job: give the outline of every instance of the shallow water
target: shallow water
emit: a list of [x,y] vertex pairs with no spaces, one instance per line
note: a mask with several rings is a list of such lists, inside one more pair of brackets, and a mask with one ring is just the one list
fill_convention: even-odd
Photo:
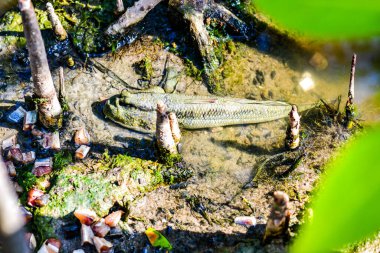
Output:
[[[176,210],[176,221],[184,231],[209,234],[220,231],[226,234],[245,233],[247,229],[231,224],[231,219],[235,216],[244,214],[256,216],[259,224],[264,224],[268,210],[268,193],[277,187],[271,186],[264,189],[243,191],[242,188],[249,183],[256,174],[259,166],[265,159],[284,151],[284,142],[287,119],[260,124],[191,131],[183,131],[183,156],[185,160],[194,171],[194,176],[184,190],[172,191],[166,188],[147,194],[131,207],[131,216],[144,217],[158,229],[164,229],[168,223],[157,218],[156,210],[160,208],[172,208]],[[298,104],[316,103],[320,98],[330,102],[342,94],[342,110],[347,95],[351,58],[353,51],[358,55],[355,98],[358,103],[359,117],[369,122],[380,120],[380,107],[371,98],[379,89],[380,80],[377,56],[380,52],[377,41],[328,44],[321,45],[314,42],[309,45],[298,45],[287,42],[282,45],[279,39],[263,32],[256,39],[257,44],[249,42],[236,42],[237,51],[227,55],[224,65],[224,89],[227,96],[249,98],[261,100],[280,100]],[[152,136],[130,131],[119,126],[104,118],[99,108],[104,100],[122,91],[126,87],[111,75],[102,72],[95,68],[81,67],[81,62],[78,58],[78,68],[72,70],[65,67],[66,94],[72,114],[62,140],[69,143],[75,129],[83,125],[89,130],[96,151],[102,151],[107,148],[115,152],[122,152],[149,159],[155,159]],[[205,95],[208,91],[203,84],[186,75],[183,59],[157,44],[154,37],[149,32],[140,39],[128,46],[121,48],[118,53],[95,59],[108,68],[130,86],[141,88],[138,81],[141,77],[135,71],[132,65],[147,56],[152,59],[153,71],[152,84],[158,84],[161,79],[166,59],[170,56],[170,66],[180,73],[176,92],[190,94]],[[15,72],[17,66],[3,52],[2,69],[0,73],[0,108],[4,112],[16,102],[22,102],[24,95],[32,95],[32,85],[27,74],[21,76]],[[184,207],[183,194],[200,196],[209,201],[207,208],[215,220],[223,220],[222,225],[214,224],[210,225],[201,217],[188,208]],[[328,67],[324,70],[317,70],[308,63],[315,51],[322,53],[328,62]],[[310,191],[312,183],[305,178],[309,176],[307,168],[301,167],[304,178],[298,194],[302,196]],[[306,71],[315,85],[311,90],[304,91],[300,85]],[[254,204],[256,211],[247,211],[243,206],[242,197],[246,198]],[[304,122],[303,131],[309,134],[317,131],[310,122]],[[136,222],[135,228],[136,232],[142,232],[147,224]],[[294,209],[302,208],[300,197],[291,197],[296,203]],[[60,65],[53,61],[53,76],[56,84],[58,73],[54,64]],[[10,130],[1,118],[1,129]]]

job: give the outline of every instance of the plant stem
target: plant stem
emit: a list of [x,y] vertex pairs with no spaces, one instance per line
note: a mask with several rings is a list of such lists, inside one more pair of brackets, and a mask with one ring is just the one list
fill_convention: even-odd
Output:
[[31,0],[19,0],[19,6],[22,16],[24,32],[26,38],[30,61],[30,64],[34,86],[34,92],[37,98],[46,99],[46,102],[39,104],[39,118],[42,124],[47,128],[56,127],[61,125],[61,116],[62,110],[58,100],[50,70],[48,64],[45,48],[34,9]]
[[52,25],[53,30],[58,40],[62,41],[66,39],[68,35],[67,34],[67,33],[63,27],[60,20],[59,19],[58,15],[56,14],[52,4],[49,1],[46,5],[47,10],[49,19]]
[[346,104],[345,110],[346,114],[345,120],[345,124],[348,129],[352,128],[354,124],[355,112],[354,101],[353,103],[354,97],[354,81],[356,65],[356,54],[353,54],[351,66],[350,80],[349,85],[348,98]]

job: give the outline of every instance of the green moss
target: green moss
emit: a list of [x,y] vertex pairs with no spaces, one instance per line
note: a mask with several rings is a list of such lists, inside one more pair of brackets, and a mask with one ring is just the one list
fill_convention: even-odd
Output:
[[193,63],[193,62],[188,59],[185,59],[185,73],[186,75],[191,77],[198,81],[201,81],[202,79],[202,71],[197,68]]
[[163,150],[160,152],[160,156],[159,158],[162,163],[166,166],[171,167],[178,163],[182,161],[182,156],[179,154],[171,154]]
[[33,231],[37,237],[38,241],[42,242],[49,238],[57,238],[56,233],[54,227],[52,226],[53,224],[54,219],[52,217],[40,215],[38,208],[34,213],[33,223],[32,227]]
[[226,43],[226,48],[229,54],[235,54],[237,49],[234,42],[232,40],[228,40]]
[[143,80],[151,80],[153,73],[153,71],[152,62],[150,58],[146,56],[140,61],[133,64],[133,66],[135,69],[136,73],[140,74]]
[[164,178],[161,172],[160,168],[156,168],[154,171],[153,169],[151,184],[153,186],[159,185],[163,183],[164,183]]
[[[67,166],[70,160],[65,152],[60,152],[55,157],[55,165],[61,170],[55,170],[51,176],[55,180],[51,180],[52,185],[49,191],[50,199],[46,206],[36,209],[35,213],[34,226],[41,240],[50,237],[56,237],[54,229],[61,226],[63,220],[74,219],[72,212],[79,207],[88,208],[96,212],[99,217],[103,217],[108,214],[109,210],[116,202],[122,205],[127,205],[129,201],[134,199],[140,196],[144,193],[154,190],[157,186],[167,183],[174,183],[188,178],[189,174],[184,173],[185,169],[181,169],[178,167],[171,167],[152,161],[133,158],[127,155],[121,154],[110,156],[108,152],[105,152],[98,164],[92,168],[91,173],[87,170],[81,170],[76,166]],[[170,164],[178,163],[180,157],[172,157]],[[30,179],[30,185],[34,184],[35,180]],[[128,187],[124,187],[127,183]]]
[[61,105],[63,112],[68,112],[70,111],[70,107],[67,101],[65,100],[67,99],[61,99]]
[[62,150],[54,155],[53,164],[53,169],[58,170],[60,170],[67,166],[71,163],[73,162],[73,157],[70,151],[66,150]]
[[[69,32],[73,39],[75,46],[80,50],[89,53],[109,50],[112,45],[112,38],[110,38],[103,36],[105,28],[117,18],[113,13],[114,5],[113,1],[101,0],[90,0],[86,1],[82,0],[68,0],[66,1],[54,1],[53,4],[55,11],[59,18],[65,30]],[[1,31],[6,32],[22,32],[23,30],[21,19],[21,16],[18,11],[8,11],[3,17],[0,22],[5,25]],[[36,14],[41,30],[46,30],[51,29],[51,24],[48,19],[47,13],[45,10],[47,0],[37,0],[32,2],[35,6]],[[7,43],[25,47],[25,40],[21,33],[20,36],[13,36],[11,35],[6,37]]]
[[17,169],[17,181],[19,185],[23,187],[26,192],[30,190],[36,183],[37,182],[37,178],[34,174],[30,172],[31,168],[30,166],[26,166],[28,167],[23,167],[19,169]]
[[169,167],[165,167],[162,171],[161,173],[163,177],[163,181],[167,184],[174,184],[179,183],[185,181],[190,178],[193,174],[192,171],[185,166],[179,166],[182,164],[176,164],[175,166]]

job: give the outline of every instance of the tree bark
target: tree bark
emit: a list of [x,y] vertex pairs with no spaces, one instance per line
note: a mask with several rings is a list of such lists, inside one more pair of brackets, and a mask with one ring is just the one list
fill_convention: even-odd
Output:
[[137,23],[143,19],[148,13],[151,10],[159,3],[163,0],[139,0],[131,7],[127,9],[127,11],[113,24],[106,30],[106,34],[110,35],[114,35],[116,34],[125,32],[127,28]]
[[215,3],[210,6],[206,12],[209,13],[209,16],[217,18],[223,21],[236,32],[240,33],[247,39],[248,39],[247,35],[249,30],[248,26],[245,23],[245,22],[238,18],[238,17],[225,7],[220,4],[215,4]]
[[167,111],[166,105],[161,101],[160,100],[157,104],[157,108],[156,133],[156,139],[159,150],[162,153],[159,155],[165,156],[169,154],[176,154],[178,153],[171,129],[169,117]]
[[122,14],[125,10],[124,5],[122,0],[116,0],[116,6],[115,11],[114,11],[116,15]]
[[61,126],[61,118],[62,110],[58,100],[50,70],[48,64],[45,48],[41,33],[33,6],[30,0],[19,0],[19,6],[22,16],[25,38],[26,36],[27,45],[29,53],[30,63],[34,87],[35,96],[40,99],[39,104],[39,119],[44,126],[48,128]]
[[12,253],[27,253],[28,251],[26,243],[24,236],[24,232],[23,228],[24,224],[24,221],[17,203],[17,198],[14,190],[8,178],[7,172],[1,156],[0,157],[0,183],[2,191],[1,195],[0,208],[0,240],[3,246],[3,252]]
[[62,41],[66,39],[68,36],[66,31],[63,27],[61,22],[57,14],[56,14],[52,4],[49,1],[46,5],[47,10],[49,19],[52,25],[53,30],[58,40]]

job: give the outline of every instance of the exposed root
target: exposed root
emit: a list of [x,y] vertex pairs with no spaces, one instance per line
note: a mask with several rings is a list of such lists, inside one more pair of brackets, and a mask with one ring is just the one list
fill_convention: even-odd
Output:
[[114,23],[106,30],[106,34],[110,35],[114,35],[118,34],[123,33],[131,26],[141,21],[148,13],[151,10],[159,3],[163,0],[139,0],[131,7],[127,9],[127,11]]
[[216,18],[224,22],[236,32],[237,32],[241,33],[247,40],[248,36],[247,36],[249,29],[247,25],[247,24],[240,19],[234,14],[222,5],[213,3],[210,8],[208,8],[205,15],[209,17]]
[[204,74],[206,79],[206,83],[210,92],[213,93],[216,91],[216,86],[213,81],[212,75],[219,65],[219,62],[214,51],[208,32],[203,22],[204,18],[203,14],[199,12],[186,12],[184,17],[190,24],[190,30],[196,41],[198,46],[198,48],[202,58],[204,66]]
[[115,11],[114,11],[116,15],[122,14],[125,10],[124,5],[122,0],[116,0],[116,6]]
[[[204,79],[209,92],[214,93],[219,92],[219,85],[217,80],[216,71],[218,68],[220,63],[213,48],[213,43],[209,36],[208,32],[204,23],[204,18],[208,16],[218,19],[222,22],[225,23],[235,31],[243,34],[244,37],[247,38],[248,26],[235,15],[223,6],[211,0],[203,0],[199,1],[191,0],[170,0],[169,4],[173,9],[178,10],[189,23],[191,32],[197,44],[202,60],[204,68]],[[131,7],[113,24],[106,30],[106,35],[113,35],[123,33],[132,25],[142,20],[149,11],[163,0],[139,0]]]

